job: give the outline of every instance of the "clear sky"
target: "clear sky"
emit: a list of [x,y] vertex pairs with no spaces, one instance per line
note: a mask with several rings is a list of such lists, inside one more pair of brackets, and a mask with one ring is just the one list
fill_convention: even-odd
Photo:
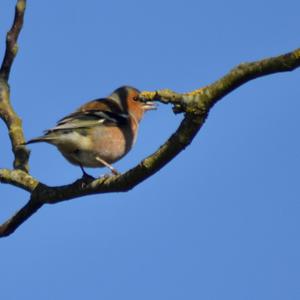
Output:
[[[32,299],[179,300],[183,299],[234,300],[300,299],[300,200],[299,83],[300,69],[291,73],[279,74],[253,81],[230,94],[214,107],[204,127],[190,147],[157,174],[128,193],[90,196],[43,208],[8,238],[0,239],[0,298],[7,300]],[[104,1],[33,1],[29,0],[24,28],[19,41],[20,49],[11,74],[11,94],[14,107],[22,118],[27,139],[40,135],[42,131],[54,125],[56,121],[88,100],[105,96],[120,85],[129,84],[143,90],[169,88],[179,92],[190,91],[213,82],[237,64],[287,52],[300,46],[299,29],[300,2],[296,0],[276,1],[200,0]],[[121,171],[125,171],[156,150],[176,128],[183,116],[173,114],[170,106],[160,105],[157,111],[149,113],[142,122],[136,146],[124,159],[114,166]],[[54,147],[44,144],[31,146],[31,173],[49,186],[70,183],[81,176],[80,169],[69,164]],[[0,185],[0,217],[2,222],[27,202],[29,194],[6,185]],[[14,1],[0,1],[0,53],[3,54],[5,33],[12,22]],[[1,150],[0,167],[11,168],[12,156],[5,126],[0,123]],[[103,174],[104,169],[89,170],[95,176]]]

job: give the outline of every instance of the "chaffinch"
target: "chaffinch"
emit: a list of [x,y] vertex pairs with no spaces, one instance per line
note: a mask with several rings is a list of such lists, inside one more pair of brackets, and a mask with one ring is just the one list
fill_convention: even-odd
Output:
[[88,176],[83,167],[107,167],[111,170],[113,174],[119,174],[111,164],[117,161],[129,152],[135,142],[139,125],[145,111],[155,109],[154,102],[149,102],[143,103],[136,100],[140,92],[136,89],[128,86],[117,88],[108,98],[98,99],[86,103],[73,113],[59,120],[56,126],[45,131],[44,135],[30,140],[26,144],[41,142],[45,142],[54,145],[70,163],[80,166],[84,176]]

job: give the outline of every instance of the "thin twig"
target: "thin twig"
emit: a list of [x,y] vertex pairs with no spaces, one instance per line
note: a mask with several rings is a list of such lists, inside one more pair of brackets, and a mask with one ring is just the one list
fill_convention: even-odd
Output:
[[4,78],[7,81],[9,77],[11,68],[15,57],[18,51],[18,49],[17,40],[20,32],[23,26],[24,15],[26,6],[26,0],[18,0],[18,1],[15,8],[15,14],[13,23],[11,28],[6,37],[6,49],[3,61],[0,70],[0,76]]

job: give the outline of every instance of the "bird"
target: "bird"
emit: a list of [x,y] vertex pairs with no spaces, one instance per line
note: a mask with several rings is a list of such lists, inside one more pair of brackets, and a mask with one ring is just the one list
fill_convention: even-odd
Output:
[[79,166],[83,173],[83,177],[89,176],[83,167],[97,168],[98,167],[107,167],[115,175],[120,174],[111,164],[119,160],[129,152],[135,143],[140,122],[146,111],[156,109],[156,105],[151,101],[144,102],[138,101],[140,91],[134,87],[128,86],[122,86],[115,90],[112,94],[107,97],[90,101],[81,106],[74,112],[66,116],[58,121],[55,127],[45,130],[43,135],[29,140],[25,143],[26,145],[35,143],[44,142],[54,145],[71,164]]

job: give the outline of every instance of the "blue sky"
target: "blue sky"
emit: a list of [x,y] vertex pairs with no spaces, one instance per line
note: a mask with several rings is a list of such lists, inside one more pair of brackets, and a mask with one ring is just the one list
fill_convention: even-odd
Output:
[[[44,207],[11,236],[0,240],[0,297],[7,300],[30,299],[106,299],[155,300],[198,299],[214,300],[267,299],[300,299],[299,180],[300,171],[299,115],[300,103],[299,79],[300,69],[291,73],[279,74],[253,81],[230,94],[214,107],[203,129],[189,148],[157,174],[128,193],[97,195]],[[237,64],[287,52],[299,47],[299,1],[196,1],[157,1],[61,1],[28,1],[25,24],[19,41],[20,49],[11,74],[12,103],[23,120],[26,138],[32,138],[86,101],[106,95],[119,86],[129,84],[143,90],[169,88],[179,92],[190,91],[213,82]],[[142,122],[136,146],[124,159],[114,165],[121,171],[125,171],[156,150],[176,128],[183,116],[173,114],[169,106],[160,105],[157,111],[149,113]],[[51,185],[67,184],[81,176],[80,169],[70,165],[52,146],[40,144],[31,146],[31,173],[45,183]],[[2,221],[27,202],[27,193],[1,184],[0,217]],[[4,52],[4,36],[12,21],[15,1],[0,1],[0,54]],[[0,124],[1,153],[0,167],[11,167],[12,156],[5,126]],[[96,176],[104,173],[103,168],[89,171]]]

